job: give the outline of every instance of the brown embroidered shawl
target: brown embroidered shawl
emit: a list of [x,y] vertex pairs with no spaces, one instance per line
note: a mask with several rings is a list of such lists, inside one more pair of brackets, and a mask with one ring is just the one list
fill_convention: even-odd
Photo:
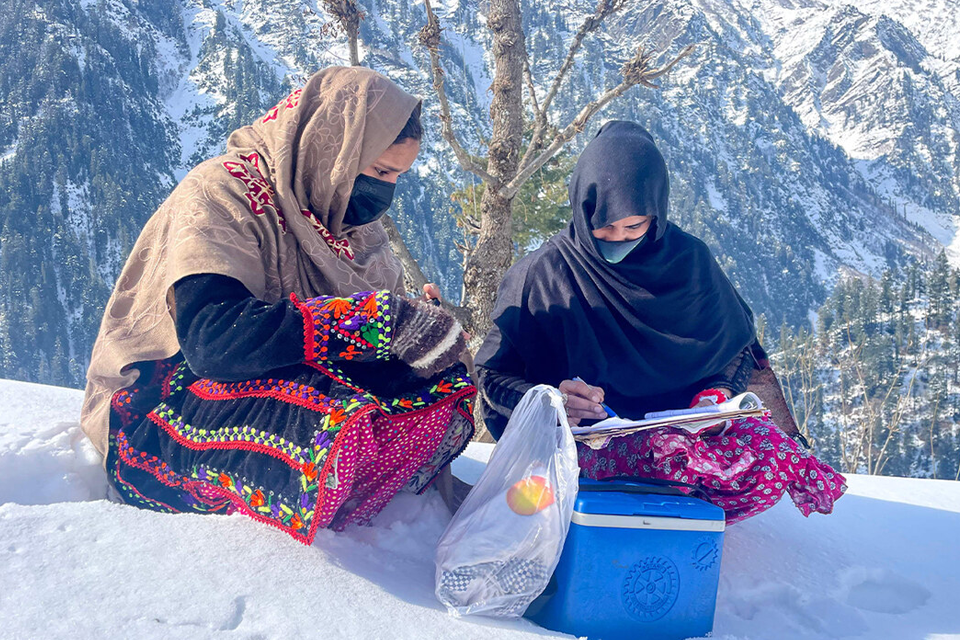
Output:
[[342,222],[355,177],[393,143],[419,101],[379,74],[361,67],[335,67],[322,70],[252,125],[237,130],[229,137],[226,155],[206,161],[192,170],[145,225],[118,279],[104,315],[91,358],[81,424],[101,454],[107,451],[110,402],[115,392],[134,383],[138,374],[132,363],[169,358],[179,351],[173,315],[172,285],[181,278],[198,273],[217,273],[238,279],[258,298],[273,303],[295,292],[301,299],[321,295],[346,295],[360,291],[384,289],[402,292],[402,269],[379,222],[355,228]]

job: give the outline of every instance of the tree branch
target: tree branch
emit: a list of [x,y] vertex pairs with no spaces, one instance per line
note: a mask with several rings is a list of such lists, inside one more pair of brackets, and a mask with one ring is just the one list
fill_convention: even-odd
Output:
[[461,167],[466,171],[473,173],[489,184],[495,185],[499,182],[477,164],[466,150],[461,145],[453,129],[453,124],[448,101],[444,87],[444,72],[440,63],[439,50],[442,29],[436,16],[433,11],[429,0],[424,0],[428,22],[419,32],[419,41],[428,51],[430,58],[433,77],[433,86],[438,96],[440,108],[440,116],[443,137],[450,145]]
[[687,45],[672,61],[662,68],[653,68],[651,64],[653,56],[639,49],[633,59],[624,64],[621,71],[624,79],[620,84],[604,93],[600,98],[587,104],[567,127],[558,133],[550,146],[535,159],[529,162],[500,192],[507,198],[513,198],[524,183],[578,133],[583,131],[589,119],[607,104],[637,84],[652,88],[660,88],[652,81],[667,73],[683,58],[692,52],[695,45]]
[[[387,234],[391,247],[403,266],[405,285],[410,285],[407,289],[417,292],[422,292],[424,286],[430,282],[419,266],[416,260],[410,252],[402,238],[396,224],[389,215],[386,214],[380,219]],[[454,305],[445,300],[441,300],[441,306],[448,311],[465,327],[469,317],[469,309]]]
[[529,59],[525,54],[524,59],[524,77],[527,83],[528,90],[536,122],[539,122],[543,116],[543,113],[539,106],[537,98],[535,86],[533,81],[532,74],[530,67]]
[[925,369],[928,361],[926,354],[926,347],[924,346],[918,357],[918,362],[911,377],[905,396],[901,395],[898,399],[897,405],[891,426],[888,429],[887,437],[877,457],[877,466],[874,471],[874,475],[880,475],[888,459],[885,455],[888,447],[892,441],[893,435],[899,431],[899,426],[906,408],[906,404],[910,402],[915,381],[921,369]]
[[530,143],[524,153],[519,165],[519,170],[523,171],[533,154],[542,149],[543,137],[547,129],[547,116],[549,108],[558,92],[564,78],[573,64],[576,55],[582,45],[583,41],[588,34],[598,29],[604,20],[610,15],[624,8],[628,0],[599,0],[595,13],[584,20],[574,37],[569,47],[567,56],[553,80],[541,108],[535,109],[536,117],[535,126]]
[[420,291],[429,281],[421,269],[404,242],[398,228],[390,215],[386,214],[381,219],[383,226],[386,231],[391,247],[403,266],[404,270],[404,278],[416,291]]
[[322,0],[324,6],[328,12],[336,18],[341,28],[347,36],[351,66],[360,66],[358,46],[359,23],[366,15],[358,8],[355,0]]

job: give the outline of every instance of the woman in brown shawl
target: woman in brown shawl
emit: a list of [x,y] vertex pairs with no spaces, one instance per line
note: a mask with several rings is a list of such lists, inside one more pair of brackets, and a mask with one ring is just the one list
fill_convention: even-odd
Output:
[[370,520],[401,488],[421,492],[468,443],[473,431],[471,404],[476,390],[457,359],[465,345],[458,323],[438,307],[404,297],[401,265],[391,252],[379,218],[389,206],[398,175],[409,169],[420,147],[419,102],[382,76],[362,67],[322,70],[252,125],[233,132],[224,155],[195,167],[148,222],[133,249],[109,300],[92,356],[82,420],[84,430],[104,456],[110,482],[126,503],[166,512],[243,512],[310,544],[318,528]]

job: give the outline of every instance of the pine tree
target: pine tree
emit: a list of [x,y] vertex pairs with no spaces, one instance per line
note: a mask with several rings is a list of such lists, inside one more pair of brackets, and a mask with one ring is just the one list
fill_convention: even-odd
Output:
[[939,328],[946,324],[952,304],[949,280],[951,273],[945,250],[941,250],[934,262],[933,267],[929,272],[926,281],[926,292],[929,302],[925,319],[927,328]]
[[896,295],[894,282],[895,276],[895,272],[887,268],[882,275],[880,283],[880,288],[879,307],[881,312],[885,314],[892,314],[896,306]]

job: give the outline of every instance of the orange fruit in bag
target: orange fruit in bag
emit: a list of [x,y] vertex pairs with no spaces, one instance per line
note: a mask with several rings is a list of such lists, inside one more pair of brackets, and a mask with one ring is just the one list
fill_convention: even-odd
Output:
[[555,502],[554,494],[546,478],[539,476],[530,476],[515,483],[507,492],[506,501],[511,510],[520,515],[532,515],[546,508]]

